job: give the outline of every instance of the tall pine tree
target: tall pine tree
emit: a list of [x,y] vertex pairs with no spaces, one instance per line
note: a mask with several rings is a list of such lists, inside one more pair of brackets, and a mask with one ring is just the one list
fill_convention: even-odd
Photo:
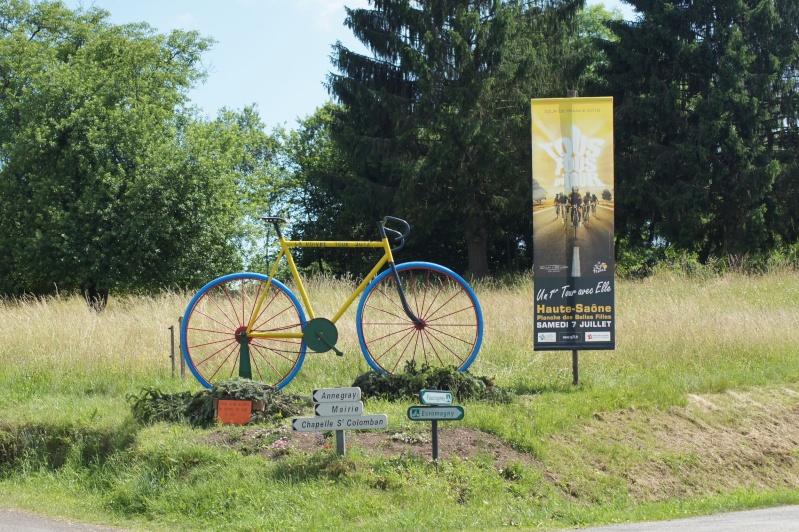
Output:
[[409,246],[423,252],[425,259],[443,262],[479,277],[487,275],[491,266],[518,255],[520,235],[530,232],[529,98],[565,94],[564,70],[554,67],[564,59],[557,44],[565,39],[558,24],[582,6],[583,1],[417,0],[372,0],[372,9],[348,10],[347,24],[373,57],[354,52],[337,43],[332,60],[341,73],[329,76],[329,88],[342,105],[333,125],[333,135],[347,153],[351,175],[341,188],[345,205],[375,219],[384,213],[407,217],[414,225],[414,238]]
[[796,201],[796,148],[797,103],[796,80],[799,38],[796,2],[783,0],[730,0],[723,2],[707,0],[629,0],[641,16],[633,23],[613,23],[620,41],[605,44],[609,67],[604,74],[616,99],[617,169],[616,185],[617,231],[627,244],[643,249],[664,242],[699,254],[700,259],[716,256],[735,258],[770,250],[787,241],[796,241],[796,231],[788,215]]

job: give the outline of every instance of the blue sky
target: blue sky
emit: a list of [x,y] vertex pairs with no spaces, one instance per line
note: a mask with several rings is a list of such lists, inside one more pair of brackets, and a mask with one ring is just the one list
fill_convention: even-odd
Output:
[[[306,117],[329,99],[324,83],[328,72],[333,70],[330,60],[331,46],[337,41],[354,50],[363,49],[344,24],[345,8],[369,7],[367,0],[62,0],[70,8],[97,6],[110,12],[112,23],[146,22],[162,34],[176,28],[195,30],[217,41],[212,50],[205,54],[203,63],[209,72],[207,81],[190,92],[190,98],[208,117],[214,117],[221,107],[240,109],[247,105],[256,104],[261,118],[268,128],[282,124],[294,129],[297,119]],[[610,8],[617,7],[630,19],[632,12],[629,7],[618,0],[589,0],[589,3],[603,3]]]

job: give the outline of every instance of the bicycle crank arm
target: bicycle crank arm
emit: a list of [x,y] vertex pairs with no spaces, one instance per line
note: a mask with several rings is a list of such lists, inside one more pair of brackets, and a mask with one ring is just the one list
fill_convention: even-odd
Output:
[[327,341],[322,331],[316,333],[317,339],[323,343],[328,347],[328,350],[333,350],[337,356],[343,357],[344,353],[337,349],[336,346]]

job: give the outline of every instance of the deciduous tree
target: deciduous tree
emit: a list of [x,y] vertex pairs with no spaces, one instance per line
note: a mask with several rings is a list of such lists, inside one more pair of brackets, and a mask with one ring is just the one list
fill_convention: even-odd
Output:
[[92,304],[102,308],[110,290],[134,291],[200,284],[216,274],[241,268],[250,191],[264,185],[269,145],[255,111],[225,112],[212,122],[196,118],[187,106],[187,90],[204,77],[198,60],[212,42],[193,32],[175,31],[163,36],[145,24],[115,25],[108,22],[108,13],[98,9],[70,11],[59,2],[11,0],[0,4],[0,293],[14,295],[24,293],[44,294],[59,290],[80,290]]

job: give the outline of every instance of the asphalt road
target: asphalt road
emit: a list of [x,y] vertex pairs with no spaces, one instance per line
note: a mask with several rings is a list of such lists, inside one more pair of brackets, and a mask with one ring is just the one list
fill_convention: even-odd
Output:
[[[799,505],[719,514],[709,516],[654,522],[617,525],[580,529],[581,531],[598,532],[750,532],[799,532]],[[92,525],[88,525],[43,517],[23,512],[0,509],[0,532],[122,532],[118,529]]]
[[0,509],[0,532],[121,532],[121,530],[112,528],[85,524],[51,518],[20,511],[12,510]]
[[683,532],[799,532],[799,505],[764,509],[725,513],[707,516],[656,522],[639,523],[597,527],[582,529],[586,531],[595,532],[668,532],[676,531]]

